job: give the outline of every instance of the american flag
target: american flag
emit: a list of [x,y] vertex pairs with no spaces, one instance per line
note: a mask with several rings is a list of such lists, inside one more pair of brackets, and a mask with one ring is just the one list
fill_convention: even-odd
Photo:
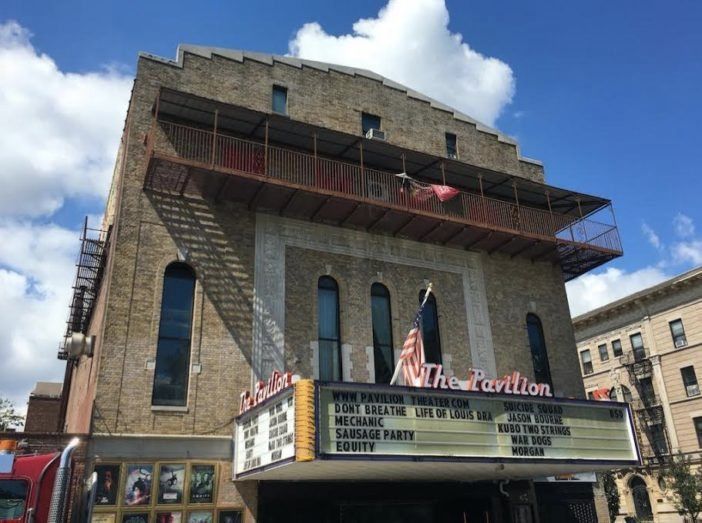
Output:
[[425,356],[422,336],[420,326],[424,307],[431,292],[431,284],[429,284],[422,302],[418,310],[412,327],[406,339],[390,384],[394,385],[402,372],[404,384],[409,386],[418,384],[422,367],[425,362]]

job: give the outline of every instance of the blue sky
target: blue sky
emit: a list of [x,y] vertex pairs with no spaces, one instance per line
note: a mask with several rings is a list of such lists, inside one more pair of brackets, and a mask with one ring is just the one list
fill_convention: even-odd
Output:
[[[700,208],[702,149],[700,86],[702,82],[702,4],[698,1],[649,2],[445,1],[450,17],[446,34],[441,33],[441,22],[426,32],[418,17],[404,16],[397,4],[369,42],[377,47],[369,68],[385,67],[403,77],[394,79],[456,97],[451,101],[494,119],[495,126],[520,140],[522,154],[544,161],[548,183],[613,199],[626,256],[568,286],[573,309],[580,312],[702,263],[702,219]],[[66,312],[78,227],[86,213],[99,220],[124,116],[126,97],[139,50],[174,58],[177,44],[184,42],[285,54],[305,23],[318,22],[321,33],[300,47],[302,56],[313,58],[338,51],[342,60],[360,60],[351,44],[345,47],[334,37],[350,34],[357,45],[365,40],[352,29],[360,18],[376,19],[387,1],[326,2],[320,1],[272,2],[77,1],[4,0],[0,5],[0,49],[7,51],[0,63],[0,132],[18,137],[18,145],[0,147],[0,178],[7,190],[0,198],[0,283],[8,290],[0,301],[0,325],[13,333],[0,349],[21,355],[24,363],[12,371],[19,377],[3,393],[25,398],[30,379],[60,379],[60,366],[53,360]],[[413,56],[416,52],[441,63],[449,32],[462,34],[462,43],[480,55],[466,66],[460,84]],[[486,78],[488,64],[499,65],[500,93],[469,91],[472,73]],[[36,147],[23,154],[24,136],[57,147],[39,152],[45,156],[45,167],[38,166]],[[430,9],[438,21],[444,10],[442,0],[405,0],[417,9]],[[44,333],[26,339],[22,325],[31,330],[37,319],[51,318]],[[74,161],[66,157],[82,149],[94,151]],[[37,357],[46,376],[36,376]],[[3,96],[5,78],[14,79]]]

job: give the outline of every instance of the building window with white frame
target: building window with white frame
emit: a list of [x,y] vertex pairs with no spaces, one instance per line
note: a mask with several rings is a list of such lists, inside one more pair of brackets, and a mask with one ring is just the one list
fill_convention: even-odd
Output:
[[580,352],[580,355],[584,374],[593,374],[593,366],[591,358],[590,349],[585,350]]
[[700,391],[695,371],[693,366],[688,366],[680,369],[682,379],[685,390],[688,397],[696,396],[700,394]]
[[622,344],[620,339],[616,339],[611,342],[612,346],[613,356],[617,357],[621,356],[623,353]]
[[602,344],[598,346],[599,355],[601,361],[607,361],[609,358],[609,356],[606,344]]
[[636,333],[629,336],[634,356],[635,361],[638,362],[646,358],[646,351],[644,346],[643,339],[641,333]]
[[683,324],[681,318],[673,321],[669,322],[670,329],[674,344],[675,348],[686,347],[687,343],[686,337]]

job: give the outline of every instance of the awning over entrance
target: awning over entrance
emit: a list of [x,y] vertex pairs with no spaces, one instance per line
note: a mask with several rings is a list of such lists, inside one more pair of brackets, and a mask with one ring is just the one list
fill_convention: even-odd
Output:
[[473,481],[504,478],[517,479],[614,468],[640,464],[628,405],[623,403],[538,397],[502,394],[344,383],[326,383],[301,380],[240,416],[236,424],[234,469],[235,479],[276,480],[442,480]]

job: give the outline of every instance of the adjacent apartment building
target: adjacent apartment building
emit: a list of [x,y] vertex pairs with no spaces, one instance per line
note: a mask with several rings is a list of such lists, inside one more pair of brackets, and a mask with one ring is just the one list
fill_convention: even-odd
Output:
[[702,268],[698,268],[573,319],[583,378],[588,395],[629,402],[634,410],[639,442],[643,458],[643,466],[617,471],[617,481],[621,502],[620,515],[664,522],[681,521],[666,495],[665,482],[658,473],[661,463],[679,452],[689,455],[699,462],[702,450],[702,397],[698,380],[702,375]]
[[[288,57],[184,45],[173,60],[141,54],[101,230],[84,233],[63,359],[68,359],[64,429],[88,438],[86,471],[99,473],[94,522],[356,521],[479,522],[595,521],[591,482],[559,481],[561,475],[639,463],[627,406],[585,400],[564,283],[622,254],[609,200],[545,184],[543,165],[521,155],[515,141],[457,111],[370,71]],[[389,385],[405,339],[430,283],[433,287],[421,319],[421,335],[432,378],[421,388]]]

